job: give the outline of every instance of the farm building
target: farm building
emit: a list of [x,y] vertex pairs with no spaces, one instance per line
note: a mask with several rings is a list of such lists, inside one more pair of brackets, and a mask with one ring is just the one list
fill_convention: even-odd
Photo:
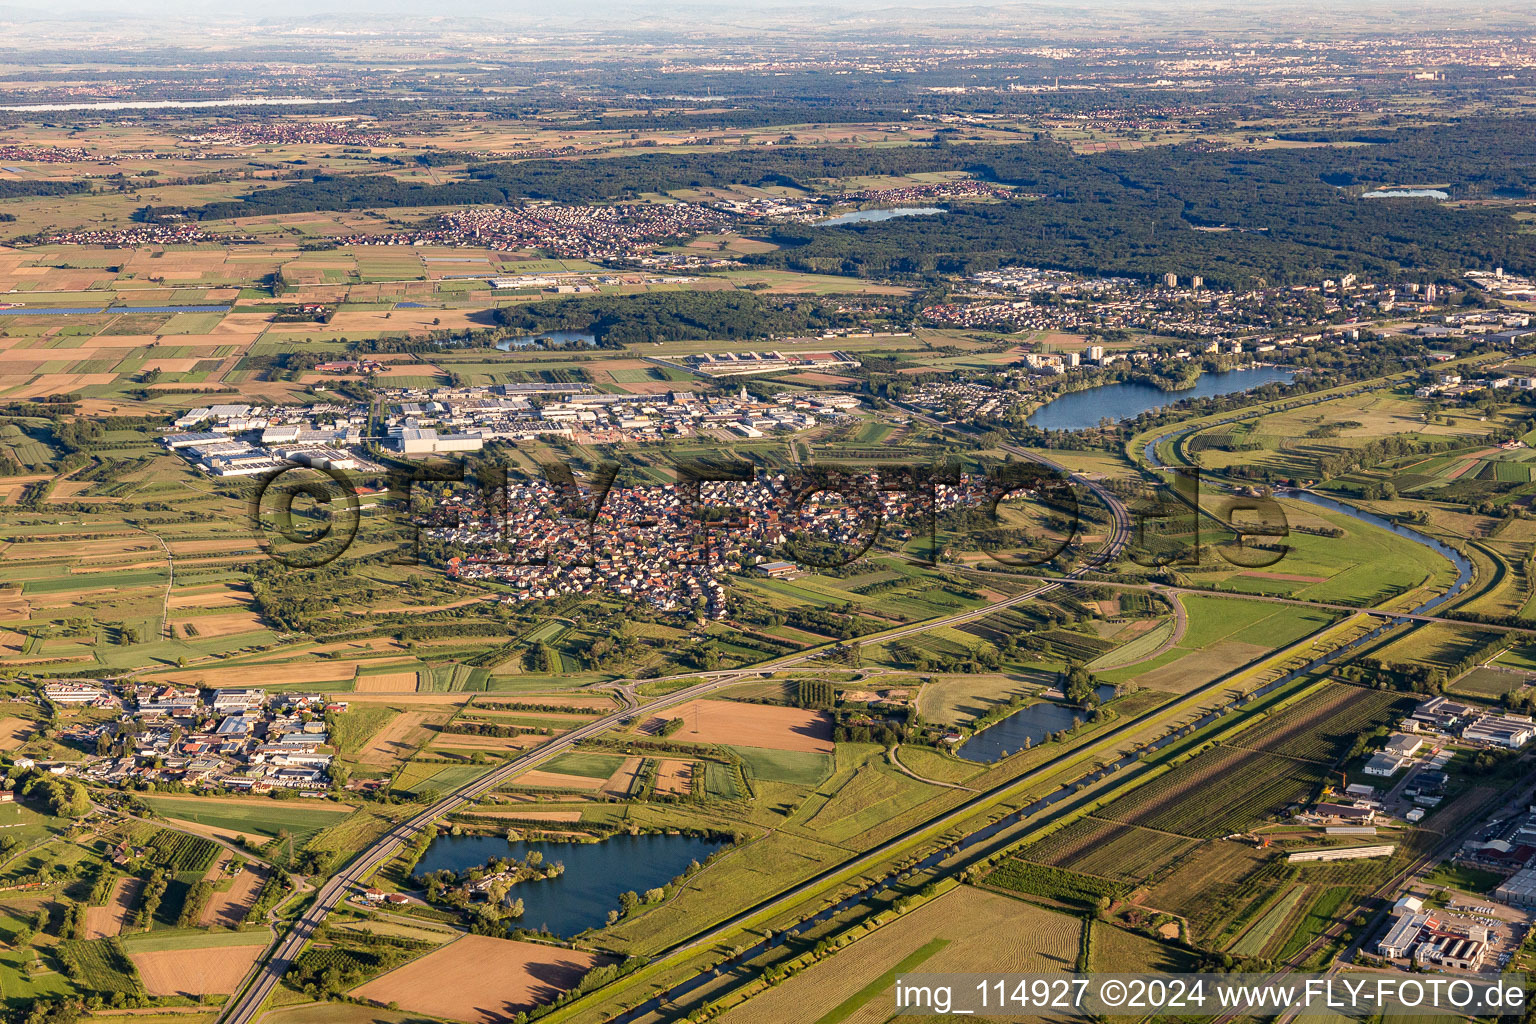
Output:
[[785,561],[774,561],[759,564],[754,568],[761,575],[773,578],[787,578],[800,575],[801,571],[797,563]]

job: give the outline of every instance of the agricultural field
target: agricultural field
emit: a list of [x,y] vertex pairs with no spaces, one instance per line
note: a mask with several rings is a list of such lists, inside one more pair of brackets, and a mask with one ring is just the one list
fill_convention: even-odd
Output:
[[905,973],[972,970],[983,961],[999,972],[1050,973],[1069,969],[1079,954],[1081,920],[999,894],[961,885],[868,934],[827,959],[747,1001],[721,1018],[731,1024],[765,1024],[787,1020],[836,1020],[872,1024],[885,1021],[890,1014],[895,976]]
[[1109,820],[1207,840],[1250,829],[1287,808],[1313,797],[1326,779],[1325,766],[1276,755],[1219,746],[1150,781],[1098,811],[1099,815]]
[[1008,704],[1012,699],[1038,691],[1041,685],[1038,677],[1020,677],[998,674],[957,674],[937,677],[923,685],[918,698],[918,706],[925,719],[944,725],[963,727],[996,706]]
[[668,710],[667,717],[652,717],[640,725],[640,732],[647,734],[660,734],[669,721],[680,719],[683,725],[668,737],[678,741],[753,747],[807,753],[831,753],[831,720],[825,713],[717,700],[697,700]]
[[350,807],[324,804],[318,801],[280,801],[258,798],[209,798],[163,796],[146,798],[148,805],[171,820],[202,826],[225,838],[243,835],[251,838],[284,836],[301,845],[328,826],[338,823],[353,811]]
[[502,1024],[511,1020],[520,1012],[546,1001],[574,986],[587,971],[605,962],[604,957],[584,951],[473,935],[467,935],[359,987],[353,994],[380,1004],[395,1004],[407,1010],[466,1024]]
[[193,933],[163,941],[137,940],[125,944],[130,958],[142,979],[144,990],[153,995],[198,997],[231,993],[267,945],[258,938],[240,933],[227,933],[216,937],[208,933]]
[[1160,869],[1178,859],[1197,845],[1194,840],[1087,816],[1022,849],[1017,855],[1032,862],[1061,867],[1118,881],[1145,882]]
[[1135,682],[1138,686],[1181,694],[1210,682],[1332,623],[1338,616],[1325,611],[1231,598],[1184,594],[1177,598],[1187,611],[1187,629],[1167,651],[1131,666],[1097,672],[1100,679],[1109,683]]

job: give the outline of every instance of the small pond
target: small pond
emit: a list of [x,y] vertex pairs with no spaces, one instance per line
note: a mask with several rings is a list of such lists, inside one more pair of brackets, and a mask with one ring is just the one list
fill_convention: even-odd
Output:
[[566,871],[556,879],[521,882],[512,889],[510,898],[523,900],[526,914],[515,924],[568,938],[588,928],[605,925],[608,912],[619,908],[619,895],[630,890],[643,894],[646,890],[660,887],[686,871],[693,860],[701,863],[726,842],[684,835],[650,834],[635,836],[616,836],[597,843],[570,843],[551,841],[510,841],[500,836],[441,836],[435,839],[414,869],[423,874],[445,869],[457,872],[487,864],[492,858],[524,859],[529,852],[538,851],[546,863],[563,862]]

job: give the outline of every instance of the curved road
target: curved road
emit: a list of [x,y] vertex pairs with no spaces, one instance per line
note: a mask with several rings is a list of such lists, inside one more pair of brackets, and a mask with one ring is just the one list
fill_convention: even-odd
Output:
[[[332,909],[373,870],[390,859],[431,823],[582,741],[616,726],[637,712],[629,706],[581,726],[463,786],[391,829],[321,886],[310,906],[283,936],[252,982],[228,1004],[220,1018],[221,1024],[249,1024]],[[902,638],[938,627],[969,621],[1069,585],[1074,577],[1113,560],[1122,551],[1130,536],[1131,520],[1124,504],[1105,488],[1035,454],[1010,448],[1015,454],[1063,472],[1092,491],[1112,512],[1112,529],[1104,547],[1082,567],[1060,578],[979,608],[890,630],[852,641],[860,645]],[[814,650],[747,668],[706,673],[704,681],[661,697],[644,708],[647,713],[702,697],[737,683],[743,678],[777,671],[810,661],[820,652]],[[884,844],[858,857],[862,861],[883,850]],[[691,673],[671,678],[697,678],[701,673]],[[621,681],[620,690],[627,690],[634,681]]]

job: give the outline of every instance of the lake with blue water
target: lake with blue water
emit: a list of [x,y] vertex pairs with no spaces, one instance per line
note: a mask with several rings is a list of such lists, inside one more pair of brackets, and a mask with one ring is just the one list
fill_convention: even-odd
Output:
[[1369,199],[1402,198],[1422,198],[1445,199],[1449,198],[1449,194],[1443,190],[1435,189],[1383,189],[1361,194],[1362,198]]
[[936,207],[910,207],[906,208],[872,209],[849,212],[823,221],[817,222],[817,226],[837,226],[860,223],[884,221],[900,217],[915,216],[926,216],[944,213],[944,209]]
[[536,335],[507,338],[497,343],[495,347],[503,351],[510,351],[514,349],[591,347],[596,347],[596,337],[591,331],[569,330],[555,330]]
[[1122,382],[1065,394],[1049,402],[1033,413],[1026,422],[1031,426],[1051,430],[1082,430],[1097,427],[1103,418],[1116,422],[1190,398],[1212,397],[1247,391],[1265,384],[1292,381],[1295,371],[1281,367],[1258,366],[1228,371],[1202,374],[1193,387],[1177,391],[1166,391],[1146,382]]
[[[1032,748],[1054,733],[1073,727],[1074,722],[1087,721],[1089,711],[1075,706],[1043,701],[1024,707],[998,722],[976,733],[956,749],[956,755],[970,761],[990,763],[1025,748],[1027,742]],[[1101,684],[1096,691],[1101,704],[1112,700],[1117,693],[1114,684]]]
[[566,872],[555,879],[523,882],[513,887],[509,898],[524,900],[525,913],[516,925],[565,937],[605,924],[608,912],[619,908],[619,895],[629,890],[641,894],[649,889],[661,887],[686,871],[693,860],[702,863],[726,841],[682,835],[650,834],[635,836],[620,835],[595,843],[568,843],[549,841],[510,841],[500,836],[438,836],[414,869],[419,875],[445,869],[457,872],[487,864],[492,858],[524,859],[529,852],[538,851],[547,863],[562,862]]

